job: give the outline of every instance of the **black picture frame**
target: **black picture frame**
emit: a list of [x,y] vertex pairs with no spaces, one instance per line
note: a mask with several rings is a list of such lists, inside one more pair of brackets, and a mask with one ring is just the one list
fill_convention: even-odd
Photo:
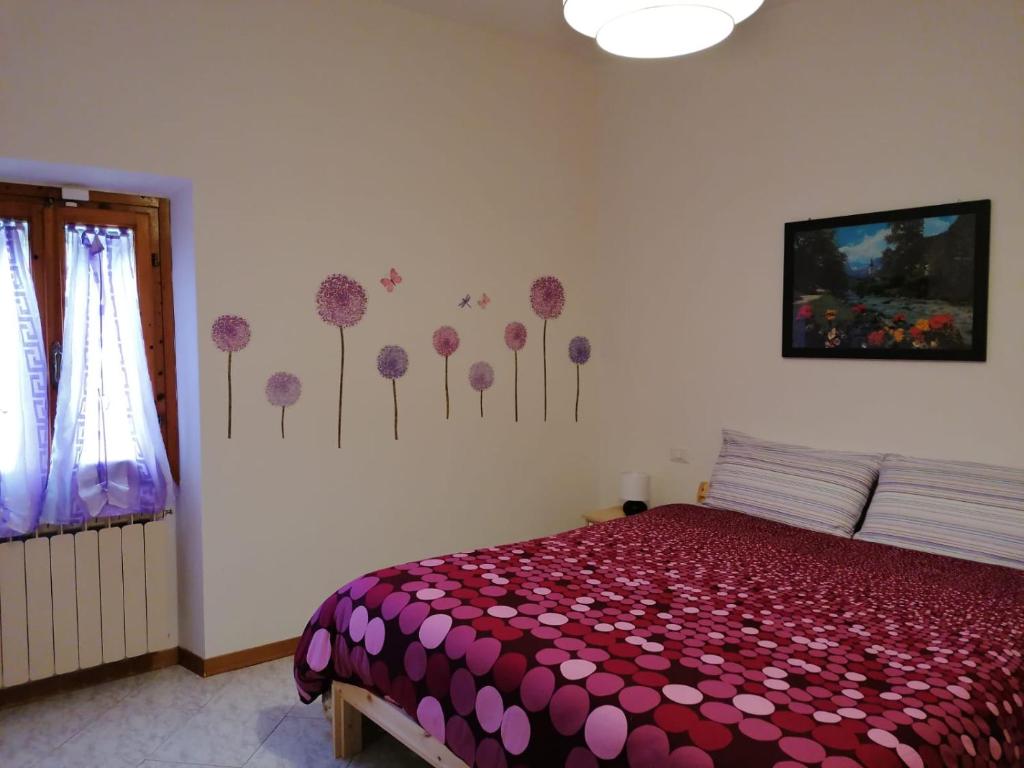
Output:
[[[955,361],[986,361],[991,201],[986,199],[785,223],[782,354],[786,358]],[[839,243],[863,234],[864,241],[843,246]],[[879,260],[863,261],[876,252]]]

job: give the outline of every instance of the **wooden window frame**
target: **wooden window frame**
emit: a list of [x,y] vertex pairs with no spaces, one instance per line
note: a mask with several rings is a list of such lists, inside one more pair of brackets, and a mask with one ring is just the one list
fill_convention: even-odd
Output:
[[[29,224],[29,244],[32,256],[32,270],[48,358],[55,343],[62,341],[65,265],[64,224],[130,227],[136,231],[137,279],[144,337],[156,408],[172,474],[175,480],[179,480],[179,449],[170,228],[170,201],[164,198],[95,191],[90,191],[88,201],[69,201],[62,199],[61,188],[0,182],[0,217],[27,220]],[[57,382],[50,377],[50,428],[52,432],[57,396]]]

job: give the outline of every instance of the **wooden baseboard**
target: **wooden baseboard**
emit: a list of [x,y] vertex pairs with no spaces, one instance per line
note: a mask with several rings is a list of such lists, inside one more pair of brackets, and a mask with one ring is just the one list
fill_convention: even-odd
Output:
[[300,637],[295,637],[260,646],[205,659],[186,649],[179,649],[179,663],[185,668],[202,677],[207,677],[252,666],[290,656],[294,654]]
[[179,664],[179,648],[172,648],[68,673],[0,690],[0,707],[21,704],[56,694],[112,681]]
[[0,708],[23,703],[55,694],[99,684],[179,664],[201,677],[207,677],[264,663],[293,655],[300,639],[296,637],[256,647],[205,659],[184,648],[173,648],[40,680],[0,690]]

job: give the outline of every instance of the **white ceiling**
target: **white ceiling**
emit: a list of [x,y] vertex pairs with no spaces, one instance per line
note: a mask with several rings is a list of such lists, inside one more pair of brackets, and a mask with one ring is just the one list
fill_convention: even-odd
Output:
[[[418,12],[446,18],[491,29],[503,33],[527,38],[539,43],[575,53],[592,56],[602,55],[593,40],[575,32],[564,21],[562,14],[562,0],[385,0],[391,4]],[[795,2],[800,0],[766,0],[757,15]]]
[[386,0],[390,3],[407,9],[486,27],[512,35],[529,38],[541,43],[576,52],[593,53],[596,47],[593,41],[575,32],[563,22],[561,0]]

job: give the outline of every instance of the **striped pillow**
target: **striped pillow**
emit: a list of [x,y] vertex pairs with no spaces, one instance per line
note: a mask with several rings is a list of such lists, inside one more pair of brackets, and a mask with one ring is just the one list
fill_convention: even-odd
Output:
[[973,463],[929,460],[887,454],[883,463],[876,493],[868,510],[864,526],[855,538],[960,558],[1024,569],[1024,470]]
[[852,535],[877,478],[883,455],[820,450],[759,440],[735,431],[723,430],[723,445],[712,474],[710,486],[705,503],[709,506],[737,511],[791,525],[848,537]]

